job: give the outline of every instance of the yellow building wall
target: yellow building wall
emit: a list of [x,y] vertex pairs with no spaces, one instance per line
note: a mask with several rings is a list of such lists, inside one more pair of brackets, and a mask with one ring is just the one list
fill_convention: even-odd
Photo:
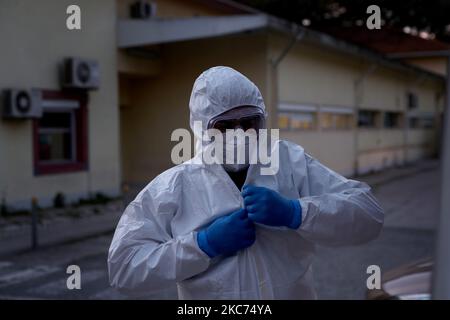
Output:
[[405,133],[404,129],[381,129],[361,129],[357,130],[358,154],[356,173],[361,174],[367,173],[373,171],[379,171],[394,166],[404,165],[405,161]]
[[[393,69],[378,65],[373,69],[372,63],[322,47],[301,41],[291,49],[278,66],[276,76],[278,80],[277,93],[277,103],[290,103],[303,105],[349,107],[354,109],[356,114],[356,108],[379,111],[381,119],[384,112],[391,111],[401,112],[403,116],[403,127],[396,129],[384,128],[381,120],[380,127],[371,129],[360,129],[324,131],[320,127],[310,130],[281,130],[281,137],[302,145],[305,150],[333,169],[345,175],[361,174],[417,160],[431,155],[436,144],[436,129],[416,129],[406,130],[407,92],[415,92],[419,99],[419,108],[415,111],[436,113],[440,102],[436,100],[436,95],[442,92],[442,81],[437,80],[415,73]],[[289,44],[290,38],[272,33],[270,39],[269,58],[277,58]]]
[[[279,82],[279,100],[285,102],[308,103],[314,103],[327,104],[337,106],[354,106],[354,80],[357,76],[359,71],[359,65],[357,61],[349,59],[347,56],[339,55],[323,48],[311,45],[301,43],[294,46],[280,63],[278,68]],[[286,37],[281,39],[275,39],[271,42],[273,47],[271,55],[276,58],[288,44],[290,40]]]
[[[311,44],[301,42],[293,47],[278,65],[277,72],[277,97],[278,103],[289,103],[319,106],[349,107],[354,108],[354,80],[358,74],[361,63],[358,58],[351,60],[347,57]],[[355,148],[354,129],[340,130],[322,130],[318,127],[311,130],[280,130],[280,137],[301,145],[307,152],[332,169],[346,175],[352,175],[354,170]],[[269,50],[271,59],[276,59],[289,44],[290,40],[288,37],[275,34],[271,34],[270,39]],[[271,111],[275,115],[278,111],[275,106]],[[275,120],[272,126],[277,126]]]
[[404,141],[404,129],[358,129],[358,149],[360,152],[369,151],[373,151],[376,149],[391,149],[397,147],[403,147]]
[[377,67],[374,71],[370,73],[364,78],[362,86],[362,92],[360,106],[358,106],[362,109],[390,111],[402,111],[406,110],[406,99],[407,83],[408,79],[402,74],[397,71],[395,71],[382,67]]
[[280,130],[280,136],[284,139],[291,141],[300,145],[305,148],[305,151],[317,159],[323,164],[344,175],[349,176],[353,174],[354,148],[353,142],[354,136],[352,130],[346,130],[329,132],[307,131],[292,131]]
[[444,79],[440,82],[427,80],[422,80],[424,81],[419,81],[412,85],[411,86],[412,90],[416,92],[418,96],[418,107],[417,111],[422,112],[434,112],[437,110],[442,110],[443,105],[443,101],[442,97],[446,96],[445,95],[444,86]]
[[117,94],[116,37],[115,25],[116,9],[114,0],[80,0],[76,2],[81,8],[81,31],[69,31],[66,27],[66,8],[74,2],[66,0],[55,1],[49,0],[32,1],[20,0],[0,1],[0,37],[1,49],[0,72],[0,89],[12,87],[27,88],[32,87],[55,90],[59,89],[58,66],[64,57],[73,56],[95,59],[99,62],[101,75],[100,89],[89,94],[88,116],[89,148],[89,170],[75,173],[33,176],[32,122],[28,120],[13,122],[0,119],[0,194],[4,195],[7,204],[22,206],[29,205],[31,196],[39,197],[40,205],[50,204],[53,197],[57,192],[64,192],[67,198],[85,196],[90,191],[101,191],[111,194],[118,194],[120,187],[118,99]]

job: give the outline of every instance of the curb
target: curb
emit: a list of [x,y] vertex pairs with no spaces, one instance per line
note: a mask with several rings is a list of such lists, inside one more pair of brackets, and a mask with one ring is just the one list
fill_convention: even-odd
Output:
[[[123,212],[118,211],[96,216],[87,217],[80,219],[72,219],[51,224],[38,226],[38,249],[50,246],[58,245],[63,243],[77,241],[102,234],[113,232]],[[11,232],[0,239],[0,257],[31,251],[31,225],[30,232],[17,235],[17,232]]]

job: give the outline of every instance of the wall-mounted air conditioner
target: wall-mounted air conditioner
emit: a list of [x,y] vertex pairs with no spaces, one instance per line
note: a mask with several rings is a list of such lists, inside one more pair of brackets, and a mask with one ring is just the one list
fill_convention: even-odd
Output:
[[97,61],[93,60],[71,57],[65,59],[63,65],[61,79],[61,84],[63,88],[82,89],[90,90],[99,88],[100,77],[99,66]]
[[42,117],[42,104],[41,91],[36,89],[7,89],[3,91],[2,116],[6,119],[17,119],[38,118]]
[[130,14],[131,18],[138,19],[148,19],[155,16],[156,12],[156,3],[142,0],[138,1],[137,1],[130,5]]

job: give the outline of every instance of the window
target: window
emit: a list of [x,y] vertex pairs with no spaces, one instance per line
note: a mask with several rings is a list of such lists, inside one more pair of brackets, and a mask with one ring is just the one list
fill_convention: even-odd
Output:
[[74,155],[76,154],[75,135],[75,115],[73,110],[67,111],[44,111],[42,118],[38,120],[38,132],[39,148],[38,161],[41,163],[46,163],[69,162],[74,160]]
[[414,129],[430,129],[434,128],[435,122],[433,118],[429,117],[411,116],[408,120],[409,124],[409,128]]
[[34,120],[33,131],[34,139],[34,164],[35,174],[45,174],[71,172],[87,169],[87,125],[86,94],[83,93],[79,94],[50,91],[43,91],[43,114],[41,118]]
[[411,92],[408,92],[407,95],[407,106],[409,110],[412,110],[417,108],[418,106],[418,98],[416,94]]
[[377,120],[379,116],[379,112],[366,110],[360,110],[358,113],[358,127],[363,128],[375,128],[379,125],[377,125]]
[[387,128],[401,128],[402,126],[402,114],[398,112],[385,112],[384,115],[384,127]]
[[289,115],[287,114],[279,114],[278,117],[278,125],[279,129],[289,129]]
[[280,102],[278,108],[280,112],[278,114],[278,124],[280,129],[295,130],[311,130],[317,128],[317,106],[310,104],[305,104],[289,102]]
[[426,129],[430,129],[434,128],[434,119],[432,118],[423,118],[422,121],[422,128]]
[[280,113],[278,116],[278,124],[280,129],[304,130],[310,130],[316,128],[316,114],[312,112],[294,112],[290,113]]
[[321,128],[326,130],[330,129],[341,130],[351,129],[352,128],[352,124],[353,118],[351,114],[343,114],[327,112],[322,112],[320,118],[321,124]]
[[290,117],[290,125],[291,129],[295,129],[306,130],[315,128],[316,119],[315,114],[314,114],[310,112],[301,112],[294,114],[293,113]]

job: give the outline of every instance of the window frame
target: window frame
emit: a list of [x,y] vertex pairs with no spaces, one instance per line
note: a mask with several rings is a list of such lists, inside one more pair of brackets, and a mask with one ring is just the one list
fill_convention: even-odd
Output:
[[[71,138],[76,141],[72,145],[72,150],[76,151],[72,155],[73,161],[39,161],[40,148],[39,139],[39,119],[34,119],[32,132],[33,136],[33,149],[34,175],[58,174],[84,171],[88,169],[88,136],[87,107],[88,97],[86,92],[76,91],[64,91],[42,90],[42,98],[44,101],[59,100],[70,100],[78,102],[79,107],[72,110],[73,114],[73,128],[75,135]],[[44,107],[44,111],[55,109],[48,107]]]
[[71,150],[70,152],[71,156],[71,160],[45,160],[40,162],[43,164],[52,164],[57,163],[55,164],[69,163],[76,162],[77,148],[77,129],[76,127],[77,119],[76,111],[72,109],[61,108],[57,108],[50,107],[44,109],[47,109],[43,112],[60,113],[66,113],[70,115],[70,129],[56,128],[42,128],[38,126],[37,128],[38,140],[40,134],[44,133],[65,132],[69,132],[71,135]]
[[[360,109],[357,111],[356,118],[356,128],[359,130],[377,130],[382,129],[382,119],[383,115],[381,110],[367,109]],[[367,112],[373,114],[373,122],[374,124],[370,126],[362,125],[360,123],[360,114],[363,112]]]
[[[278,129],[285,131],[300,132],[307,132],[316,131],[318,128],[318,115],[317,111],[278,111],[277,116],[277,121],[279,125],[279,117],[282,116],[288,117],[288,127],[284,128],[280,128],[278,124]],[[310,115],[312,118],[311,127],[307,128],[301,128],[293,127],[291,123],[293,123],[291,121],[295,118],[299,119],[300,117],[306,115]]]
[[[408,130],[435,130],[437,126],[436,123],[436,119],[430,116],[425,116],[422,114],[417,114],[411,115],[411,114],[407,116],[407,126]],[[417,126],[410,125],[412,121],[417,121]],[[426,125],[427,121],[431,123],[431,127]]]
[[[319,116],[319,122],[320,130],[324,132],[343,131],[352,131],[354,128],[354,113],[352,109],[351,112],[345,111],[347,112],[341,112],[329,109],[321,109]],[[344,127],[338,127],[338,117],[345,117],[345,122],[348,124]],[[324,126],[325,122],[323,118],[328,116],[332,117],[331,118],[331,122],[332,126],[328,127]]]
[[406,96],[406,109],[409,111],[417,110],[419,105],[419,97],[417,93],[412,91],[407,91]]
[[[404,119],[405,115],[404,112],[398,111],[384,111],[382,117],[382,128],[386,130],[399,130],[404,129]],[[386,124],[387,118],[390,114],[395,116],[395,126],[387,126]]]
[[[278,129],[283,131],[300,132],[313,132],[318,130],[319,124],[318,111],[318,107],[316,104],[302,103],[283,101],[278,102],[277,115],[277,119]],[[307,128],[296,128],[292,126],[292,120],[295,118],[299,119],[302,116],[308,115],[312,116],[312,126]],[[286,128],[281,128],[279,125],[280,117],[287,117],[288,125]]]

